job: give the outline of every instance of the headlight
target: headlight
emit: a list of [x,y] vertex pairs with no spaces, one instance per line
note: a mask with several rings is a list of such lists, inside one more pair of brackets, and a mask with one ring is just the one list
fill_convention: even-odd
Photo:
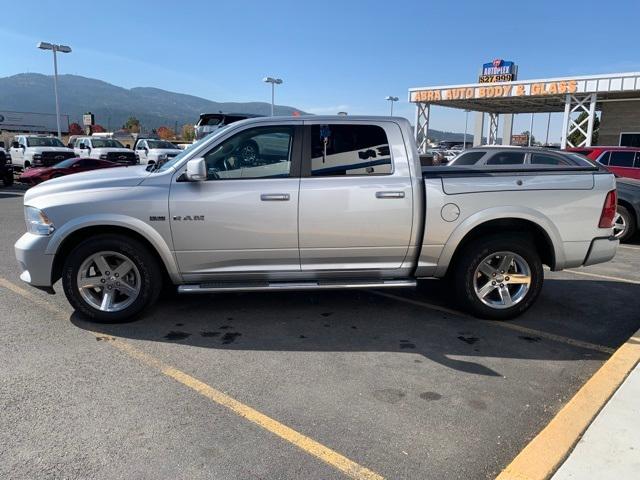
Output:
[[108,156],[107,154],[101,154],[99,157],[100,160],[107,160]]
[[50,235],[55,229],[53,224],[43,211],[34,207],[28,206],[25,209],[25,216],[27,231],[30,233],[38,235]]
[[40,160],[42,157],[42,155],[40,154],[34,154],[33,156],[33,160]]

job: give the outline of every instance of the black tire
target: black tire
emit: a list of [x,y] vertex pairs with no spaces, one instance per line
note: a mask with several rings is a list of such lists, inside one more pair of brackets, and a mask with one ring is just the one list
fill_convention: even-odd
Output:
[[[452,279],[457,301],[464,309],[477,317],[498,320],[506,320],[518,316],[524,312],[534,303],[541,291],[544,275],[540,256],[530,238],[525,235],[509,233],[488,236],[474,240],[465,246],[458,256],[453,269]],[[510,252],[515,254],[526,263],[530,273],[530,282],[528,290],[513,306],[499,308],[488,305],[481,300],[475,290],[476,270],[485,259],[499,252]],[[507,290],[515,286],[506,286]]]
[[[118,323],[133,319],[156,302],[162,289],[163,278],[161,269],[156,259],[145,245],[134,239],[125,236],[115,235],[101,235],[87,239],[74,248],[65,261],[62,274],[63,289],[68,300],[77,312],[93,321],[101,323]],[[140,291],[133,303],[121,310],[113,312],[107,312],[95,308],[82,297],[77,286],[78,271],[85,260],[97,253],[104,251],[109,251],[119,253],[130,259],[139,272],[140,282]]]
[[625,227],[624,231],[618,235],[616,235],[620,242],[624,242],[629,240],[635,235],[637,227],[636,220],[635,218],[627,208],[621,205],[617,205],[617,212],[623,219]]
[[13,170],[8,170],[3,178],[3,185],[6,187],[12,186],[14,182],[14,179]]

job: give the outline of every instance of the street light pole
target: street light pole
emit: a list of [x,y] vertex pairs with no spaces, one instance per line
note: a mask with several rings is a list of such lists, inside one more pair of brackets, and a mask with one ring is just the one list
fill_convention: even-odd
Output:
[[271,116],[274,116],[274,112],[275,92],[275,85],[278,84],[278,85],[283,83],[283,80],[279,78],[269,77],[265,77],[264,79],[263,77],[263,82],[272,84],[271,85]]
[[398,101],[400,99],[396,96],[388,96],[384,99],[390,102],[390,116],[393,116],[393,108],[394,102]]
[[58,74],[57,71],[57,52],[68,53],[72,52],[70,46],[53,44],[45,42],[39,42],[36,46],[40,49],[47,50],[51,50],[53,53],[54,75],[54,91],[56,112],[57,132],[58,138],[61,139],[60,111],[59,106],[59,101],[57,79]]

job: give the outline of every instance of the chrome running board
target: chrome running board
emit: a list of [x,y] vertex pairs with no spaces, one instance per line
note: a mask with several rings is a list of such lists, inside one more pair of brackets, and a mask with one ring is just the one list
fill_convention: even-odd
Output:
[[347,283],[320,281],[298,282],[251,282],[247,283],[215,282],[196,284],[187,284],[178,286],[178,293],[206,293],[231,292],[285,291],[308,290],[350,289],[416,287],[417,283],[416,280],[377,280],[373,281],[352,281]]

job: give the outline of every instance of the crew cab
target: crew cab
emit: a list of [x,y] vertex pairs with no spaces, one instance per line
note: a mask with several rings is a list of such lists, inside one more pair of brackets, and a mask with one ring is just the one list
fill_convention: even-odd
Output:
[[10,155],[12,164],[19,169],[25,169],[34,166],[40,167],[53,165],[68,158],[74,157],[75,155],[73,150],[64,146],[62,142],[56,137],[41,135],[16,135],[13,140],[10,149]]
[[165,140],[150,138],[138,138],[134,145],[134,150],[141,164],[148,164],[163,163],[179,154],[182,150],[172,143]]
[[[615,254],[619,241],[613,237],[613,220],[616,213],[615,177],[604,169],[585,160],[577,165],[526,165],[486,167],[426,167],[423,171],[408,120],[392,117],[309,116],[256,118],[235,122],[206,137],[161,166],[106,169],[54,179],[32,188],[23,196],[27,231],[14,246],[23,281],[50,292],[59,278],[69,302],[81,314],[96,321],[117,322],[136,316],[152,305],[159,296],[165,277],[182,293],[414,287],[422,277],[450,278],[461,307],[482,318],[507,319],[522,313],[532,305],[543,287],[543,263],[554,270],[609,261]],[[245,160],[240,149],[250,141],[263,146],[255,157]]]
[[604,165],[613,173],[621,177],[640,179],[640,148],[634,147],[608,146],[593,146],[591,147],[569,148],[568,151],[572,151],[583,155],[592,160]]
[[90,158],[100,160],[105,160],[126,165],[134,165],[140,163],[134,152],[115,139],[109,138],[87,136],[85,137],[77,137],[74,141],[74,151],[77,157]]

